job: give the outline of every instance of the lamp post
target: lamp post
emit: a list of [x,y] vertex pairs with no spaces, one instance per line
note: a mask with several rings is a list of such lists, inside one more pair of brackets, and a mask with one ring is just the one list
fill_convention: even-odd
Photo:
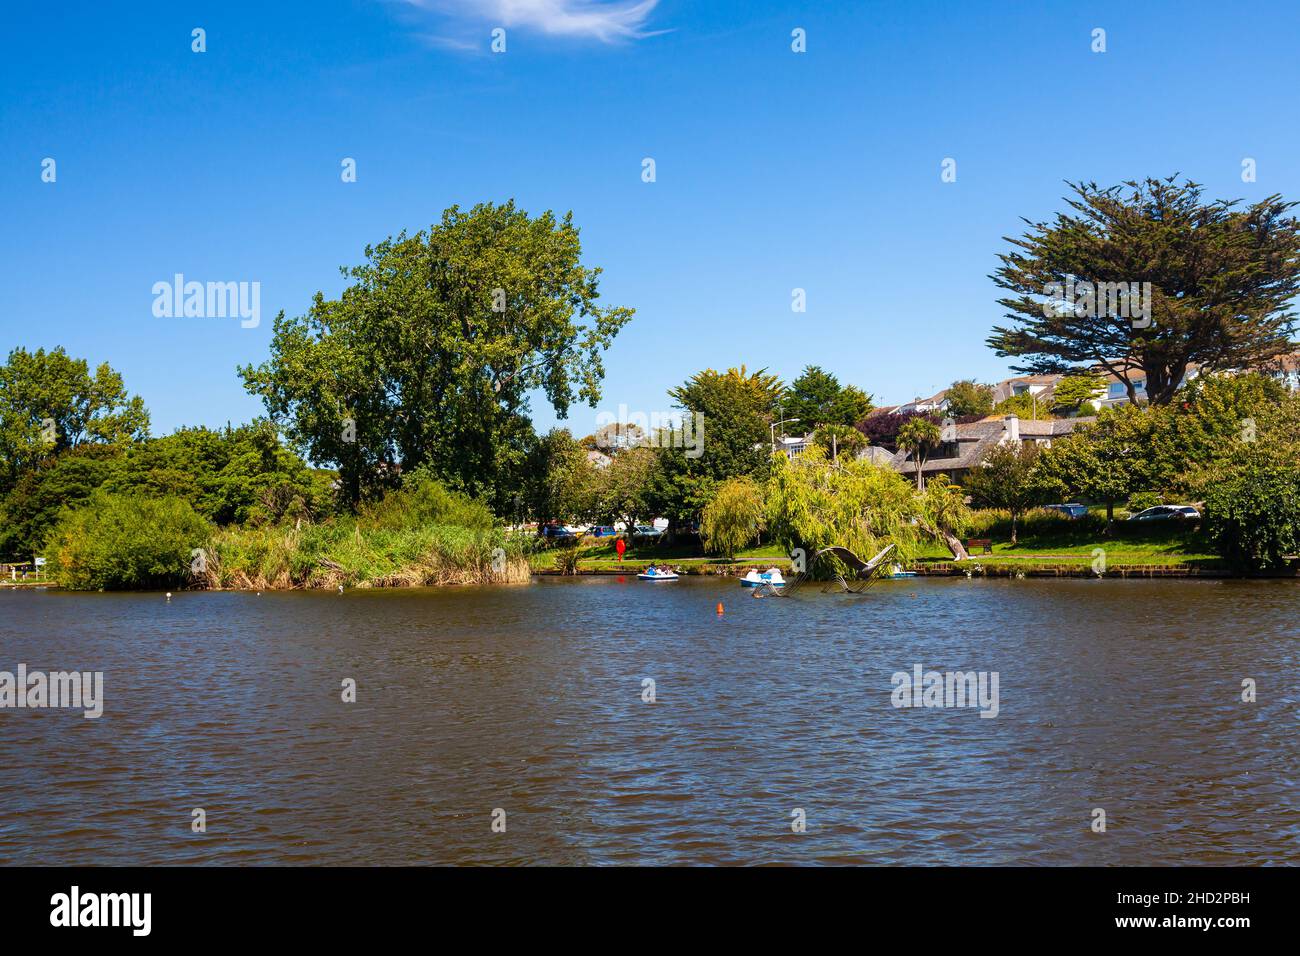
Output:
[[801,420],[797,418],[791,418],[773,422],[770,426],[771,449],[774,454],[775,448],[775,440],[774,436],[775,428],[782,425],[790,423],[796,423]]

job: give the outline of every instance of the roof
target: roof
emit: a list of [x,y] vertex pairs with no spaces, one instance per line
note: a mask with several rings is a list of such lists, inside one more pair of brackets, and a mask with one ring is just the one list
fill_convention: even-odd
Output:
[[[988,451],[1003,441],[1007,433],[1005,418],[995,417],[971,423],[954,425],[959,453],[953,457],[927,459],[921,471],[926,473],[974,468]],[[1070,434],[1081,424],[1095,421],[1095,417],[1049,420],[1018,420],[1018,431],[1022,438],[1054,438]],[[909,460],[909,452],[900,449],[890,460],[891,467],[901,472],[916,473],[916,462]]]

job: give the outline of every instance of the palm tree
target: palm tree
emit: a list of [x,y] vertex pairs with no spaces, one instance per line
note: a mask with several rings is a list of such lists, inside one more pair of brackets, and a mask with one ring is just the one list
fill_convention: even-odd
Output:
[[901,428],[897,437],[897,446],[912,454],[917,466],[917,490],[924,490],[923,467],[931,452],[939,446],[942,435],[937,424],[927,417],[917,416],[908,420]]

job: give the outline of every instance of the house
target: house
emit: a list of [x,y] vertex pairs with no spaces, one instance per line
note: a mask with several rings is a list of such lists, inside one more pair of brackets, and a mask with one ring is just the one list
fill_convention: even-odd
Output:
[[608,467],[612,464],[612,458],[609,456],[597,450],[587,450],[586,455],[587,461],[595,467],[599,469],[604,469]]
[[1012,377],[999,382],[993,386],[993,402],[995,406],[1010,398],[1027,394],[1039,400],[1045,408],[1049,405],[1055,385],[1065,376],[1058,374],[1035,374]]
[[813,434],[806,434],[802,436],[780,436],[777,440],[778,447],[791,459],[807,450],[813,443]]
[[[1029,442],[1049,447],[1054,439],[1070,434],[1080,424],[1096,420],[1092,417],[1045,421],[1023,420],[1014,414],[999,418],[994,416],[972,423],[947,425],[943,430],[943,441],[920,468],[926,478],[941,476],[958,483],[972,468],[977,467],[987,453],[995,447],[1008,442]],[[901,449],[890,458],[889,465],[901,473],[915,479],[918,465],[910,452]]]

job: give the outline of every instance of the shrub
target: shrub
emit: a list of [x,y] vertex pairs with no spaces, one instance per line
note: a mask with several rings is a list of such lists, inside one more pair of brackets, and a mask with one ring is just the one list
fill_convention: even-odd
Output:
[[70,589],[98,589],[159,588],[183,585],[190,577],[193,550],[205,545],[212,528],[187,502],[176,498],[152,498],[135,493],[117,494],[96,491],[80,507],[64,510],[47,540],[45,551],[55,580]]
[[491,529],[496,521],[488,505],[459,492],[449,490],[440,482],[417,471],[409,476],[401,488],[390,492],[380,500],[362,507],[358,518],[365,527],[396,529],[425,525],[446,525],[485,531]]
[[1262,570],[1280,567],[1286,563],[1286,556],[1300,552],[1300,473],[1292,465],[1256,460],[1243,462],[1211,489],[1206,498],[1204,513],[1207,538],[1217,553],[1238,570]]

